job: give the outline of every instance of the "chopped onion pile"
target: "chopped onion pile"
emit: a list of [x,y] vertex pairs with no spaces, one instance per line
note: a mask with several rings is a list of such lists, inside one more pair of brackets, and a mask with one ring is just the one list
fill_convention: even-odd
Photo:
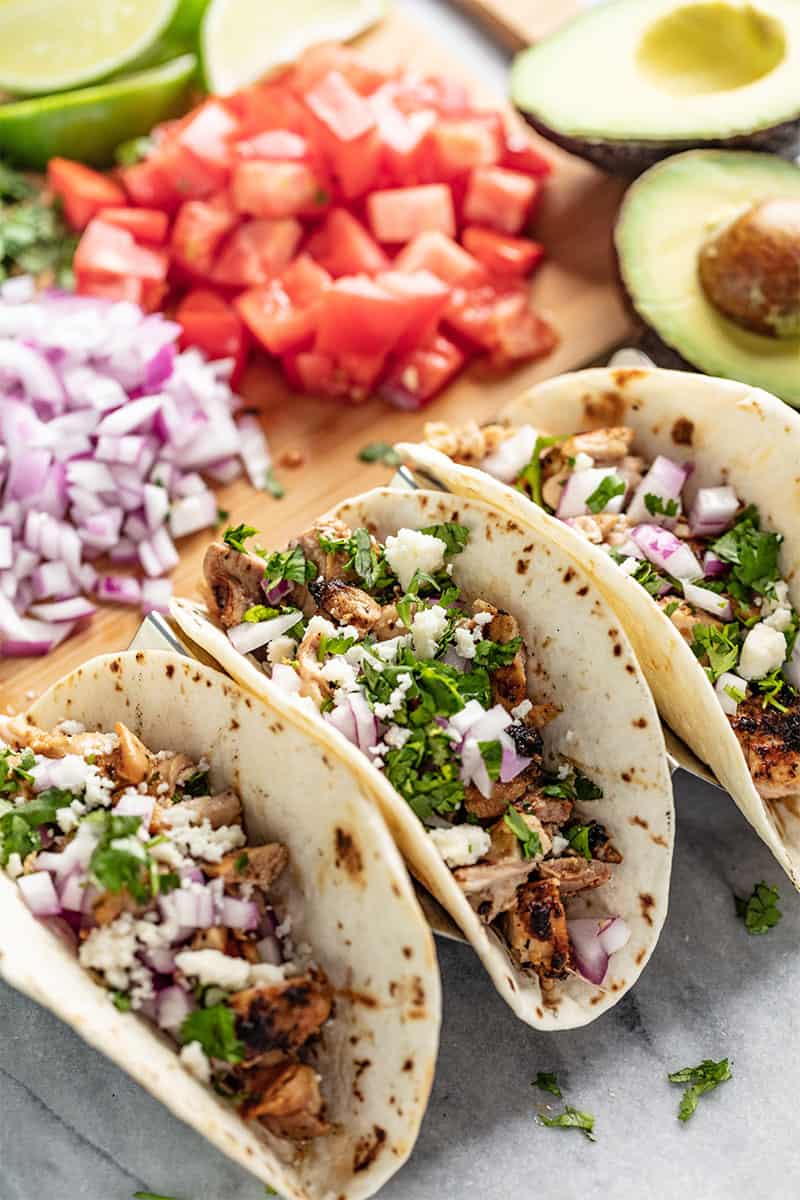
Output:
[[[37,295],[17,279],[0,289],[0,656],[46,654],[95,613],[94,600],[165,612],[172,592],[166,576],[179,560],[174,540],[217,523],[216,499],[200,472],[216,482],[229,482],[245,468],[254,487],[263,486],[270,455],[258,422],[249,416],[234,424],[237,399],[228,385],[231,361],[206,362],[198,350],[177,351],[180,326],[159,315],[146,315],[134,304],[47,292]],[[107,556],[114,570],[93,564]]]

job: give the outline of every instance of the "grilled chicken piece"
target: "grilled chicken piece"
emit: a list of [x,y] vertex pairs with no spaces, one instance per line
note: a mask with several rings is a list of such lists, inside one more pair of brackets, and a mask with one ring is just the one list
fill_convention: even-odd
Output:
[[262,586],[265,569],[264,559],[248,551],[240,552],[220,542],[210,544],[204,557],[203,570],[211,610],[225,629],[241,624],[247,610],[256,604],[264,603],[264,592]]
[[111,756],[112,767],[119,779],[130,784],[137,785],[149,777],[152,767],[152,756],[140,739],[120,722],[113,727],[119,739],[118,747]]
[[469,784],[465,789],[464,805],[467,811],[481,820],[492,819],[502,815],[512,801],[517,800],[524,795],[529,785],[525,778],[524,772],[508,783],[493,782],[491,794],[487,799],[474,784]]
[[[380,615],[371,632],[377,641],[385,641],[407,633],[407,628],[398,616],[396,607],[393,603],[382,606]],[[418,610],[419,605],[412,603],[410,607],[411,621]]]
[[423,438],[426,443],[458,462],[476,465],[495,451],[502,442],[514,435],[514,430],[505,426],[494,424],[479,427],[475,421],[468,421],[463,427],[454,429],[444,422],[429,422],[424,425]]
[[544,824],[552,825],[560,827],[565,824],[571,815],[574,806],[572,800],[541,795],[537,790],[524,796],[523,804],[525,811],[532,813]]
[[634,435],[633,428],[623,426],[597,429],[574,435],[559,446],[564,458],[574,458],[580,453],[591,455],[596,466],[617,465],[629,455]]
[[[524,656],[521,648],[508,666],[498,668],[491,673],[492,697],[494,703],[499,703],[509,711],[521,703],[527,696],[527,683]],[[506,644],[519,636],[519,627],[516,620],[511,614],[481,600],[476,600],[473,606],[474,613],[488,612],[492,614],[492,620],[484,626],[484,636],[488,639],[502,644]]]
[[318,1033],[320,1028],[330,1015],[332,1004],[332,988],[322,972],[311,970],[306,975],[293,977],[278,984],[249,988],[233,994],[230,998],[230,1005],[237,1017],[236,1028],[238,1037],[245,1043],[249,1057],[271,1049],[279,1049],[287,1053],[297,1049]]
[[248,1072],[241,1073],[240,1078],[247,1091],[247,1098],[240,1104],[239,1111],[244,1120],[259,1119],[274,1135],[300,1140],[323,1135],[332,1128],[322,1117],[324,1107],[317,1074],[311,1066],[290,1062],[272,1066],[259,1066]]
[[521,885],[525,884],[534,867],[534,863],[520,858],[500,863],[479,863],[473,866],[458,868],[452,873],[473,908],[485,923],[491,923],[496,917],[512,908],[516,901],[517,891]]
[[[670,614],[669,619],[688,643],[692,643],[694,639],[693,630],[699,624],[721,627],[722,622],[710,614],[698,608],[694,608],[684,601],[680,601],[677,607]],[[657,604],[664,610],[669,603],[674,603],[674,598],[667,595],[657,600]]]
[[349,539],[352,531],[346,524],[337,518],[323,518],[313,524],[311,529],[289,543],[290,547],[299,546],[307,560],[314,563],[318,570],[318,578],[328,580],[336,578],[348,578],[350,574],[346,566],[349,555],[345,552],[328,553],[320,548],[319,539],[321,535],[331,540]]
[[310,697],[318,707],[333,695],[330,682],[322,676],[322,664],[317,656],[323,630],[311,631],[307,630],[296,651],[297,670],[301,683],[300,694]]
[[69,754],[84,756],[95,753],[99,763],[107,760],[105,733],[88,732],[77,734],[66,734],[60,731],[52,732],[42,730],[28,723],[24,717],[20,716],[13,717],[0,714],[0,741],[17,751],[29,749],[34,753],[51,758],[61,758]]
[[535,970],[543,980],[564,978],[571,964],[571,950],[564,907],[560,895],[559,884],[554,878],[525,883],[517,890],[517,904],[505,916],[505,934],[512,954],[521,967]]
[[192,938],[190,947],[192,951],[208,949],[216,950],[222,953],[226,952],[229,932],[227,928],[219,926],[214,926],[207,928],[199,929]]
[[104,892],[94,903],[92,907],[92,913],[95,923],[100,926],[110,924],[124,913],[139,914],[145,911],[146,905],[141,905],[132,897],[126,887],[117,892]]
[[289,857],[287,848],[282,843],[271,843],[259,846],[249,846],[245,849],[234,851],[224,856],[219,863],[202,863],[205,875],[222,878],[226,885],[231,884],[252,883],[263,889],[267,889],[280,875],[287,866]]
[[540,875],[547,879],[557,879],[562,895],[598,887],[608,882],[612,875],[611,867],[606,863],[579,857],[568,857],[544,860],[539,865]]
[[542,484],[542,498],[547,506],[554,511],[558,508],[564,486],[571,474],[571,469],[565,468],[556,471],[545,478]]
[[166,783],[168,787],[167,796],[174,794],[179,780],[186,772],[195,770],[195,765],[189,757],[181,753],[179,753],[166,757],[156,757],[149,782],[156,785]]
[[738,705],[736,714],[728,718],[740,743],[757,790],[764,799],[776,799],[800,793],[800,697],[794,696],[784,688],[777,699],[788,710],[783,713],[771,706],[764,708],[761,694],[752,695]]
[[571,521],[571,526],[591,543],[597,545],[608,544],[614,546],[621,545],[628,540],[632,525],[625,514],[597,513],[599,514],[578,516]]
[[353,625],[362,635],[370,632],[381,618],[383,608],[366,591],[337,579],[331,580],[322,579],[310,584],[309,589],[320,611],[337,623],[343,625]]
[[214,830],[221,827],[241,824],[242,815],[241,802],[237,794],[233,792],[227,791],[211,796],[203,796],[188,798],[169,808],[162,810],[160,816],[163,823],[169,826],[174,822],[170,819],[179,808],[183,814],[188,811],[192,814],[191,822],[198,825],[206,818]]

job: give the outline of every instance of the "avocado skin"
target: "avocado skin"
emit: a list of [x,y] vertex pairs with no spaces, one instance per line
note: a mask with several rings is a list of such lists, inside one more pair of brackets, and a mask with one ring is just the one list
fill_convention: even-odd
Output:
[[800,155],[800,114],[783,122],[748,133],[727,138],[675,141],[584,138],[563,134],[537,119],[535,115],[518,109],[525,121],[544,138],[559,146],[567,152],[590,162],[607,173],[633,178],[663,159],[687,150],[706,149],[754,150],[774,154],[790,160]]

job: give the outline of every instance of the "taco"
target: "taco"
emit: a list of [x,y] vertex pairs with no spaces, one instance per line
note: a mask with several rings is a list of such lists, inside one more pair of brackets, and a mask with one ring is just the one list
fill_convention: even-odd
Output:
[[0,720],[0,972],[7,982],[49,1008],[200,1133],[283,1196],[313,1200],[370,1196],[395,1172],[412,1150],[431,1086],[438,1036],[441,997],[434,948],[401,860],[379,815],[345,765],[224,676],[179,655],[152,651],[96,658],[55,685],[23,716]]
[[546,533],[585,564],[626,629],[666,722],[710,768],[796,885],[800,887],[800,616],[800,498],[797,475],[800,417],[770,394],[734,382],[662,369],[592,369],[552,379],[531,389],[504,411],[498,424],[454,430],[440,424],[426,426],[427,446],[401,446],[406,457],[461,495],[480,495]]
[[665,916],[672,849],[672,796],[662,737],[653,702],[625,636],[588,578],[560,549],[486,505],[434,493],[379,489],[342,504],[283,549],[261,549],[251,527],[231,529],[205,553],[204,571],[208,608],[177,600],[172,612],[183,630],[240,682],[283,711],[293,706],[306,722],[310,738],[345,757],[372,791],[410,867],[472,942],[501,994],[522,1019],[545,1030],[584,1025],[613,1004],[634,982],[652,951]]

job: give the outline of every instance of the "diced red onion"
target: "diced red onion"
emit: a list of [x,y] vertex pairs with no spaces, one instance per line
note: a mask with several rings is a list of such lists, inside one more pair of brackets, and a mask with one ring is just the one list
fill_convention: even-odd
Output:
[[599,931],[603,922],[590,918],[568,920],[568,930],[574,953],[576,967],[581,975],[590,982],[598,985],[602,983],[606,975],[610,956],[599,936]]
[[156,1001],[157,1011],[156,1019],[159,1026],[169,1032],[175,1034],[179,1032],[183,1024],[195,1007],[193,999],[185,990],[177,985],[174,985],[163,989],[158,993]]
[[241,454],[248,477],[253,487],[260,489],[264,488],[268,471],[271,465],[271,458],[266,440],[261,425],[254,416],[243,416],[239,423],[239,430],[241,446]]
[[723,622],[733,621],[733,613],[728,597],[716,593],[706,588],[691,583],[684,579],[682,585],[684,596],[689,603],[716,617]]
[[354,745],[358,746],[355,717],[349,704],[345,703],[336,706],[331,710],[324,713],[324,719],[337,730]]
[[143,504],[146,522],[149,529],[154,532],[166,519],[169,508],[169,499],[166,488],[147,483],[143,487]]
[[168,613],[172,594],[172,585],[170,579],[146,579],[141,586],[141,611],[146,614],[153,611]]
[[367,751],[379,742],[378,729],[378,723],[363,693],[359,692],[348,693],[347,702],[352,712],[355,724],[356,742],[362,751]]
[[480,720],[486,715],[486,711],[478,700],[472,699],[458,712],[452,715],[449,722],[450,726],[461,738]]
[[151,967],[153,971],[163,975],[169,975],[173,973],[175,969],[175,959],[173,951],[167,948],[156,947],[148,949],[144,954],[143,957],[147,965]]
[[260,918],[258,907],[254,902],[244,900],[229,896],[225,896],[222,901],[221,924],[229,928],[247,931],[257,928],[259,924]]
[[260,622],[244,622],[228,630],[228,637],[235,649],[243,654],[247,654],[266,645],[274,639],[286,633],[300,618],[300,614],[295,612],[283,614]]
[[17,881],[22,896],[31,912],[37,917],[58,916],[61,911],[61,905],[50,874],[43,871],[38,871],[30,874],[20,876]]
[[211,491],[205,490],[201,493],[191,494],[172,502],[169,519],[169,528],[173,537],[179,538],[216,524],[218,519],[216,498]]
[[717,680],[714,686],[717,697],[722,710],[728,715],[736,715],[739,701],[727,689],[746,697],[748,693],[748,682],[732,672],[725,672]]
[[531,459],[538,436],[537,432],[531,425],[522,425],[512,435],[501,442],[495,451],[482,461],[480,468],[504,483],[513,483]]
[[530,758],[519,755],[515,749],[510,749],[504,746],[502,752],[500,772],[499,778],[502,783],[510,782],[525,770],[533,760]]
[[733,488],[725,484],[725,486],[699,488],[689,514],[689,525],[692,535],[701,537],[720,535],[730,526],[739,508],[739,500]]
[[477,740],[470,735],[465,738],[461,751],[460,779],[467,784],[473,783],[485,798],[490,798],[492,791],[492,782],[490,777]]
[[280,581],[270,588],[266,588],[262,581],[262,584],[268,604],[273,605],[279,604],[292,590],[292,583],[285,579]]
[[133,541],[126,537],[122,537],[117,543],[109,552],[109,559],[116,564],[130,565],[138,561],[138,556],[136,547]]
[[724,575],[729,568],[729,564],[718,558],[712,552],[708,551],[704,554],[703,563],[703,569],[705,578],[718,578]]
[[178,481],[174,489],[176,497],[186,497],[207,492],[207,487],[202,477],[197,472],[189,472]]
[[10,526],[0,525],[0,569],[11,568],[13,559],[12,548],[12,530]]
[[96,591],[98,598],[107,602],[138,606],[141,602],[141,588],[138,580],[131,576],[107,574],[98,577],[96,585]]
[[146,794],[134,793],[128,791],[122,795],[113,809],[114,815],[127,816],[139,816],[145,829],[149,830],[155,804],[155,798]]
[[681,493],[691,469],[689,465],[677,463],[663,455],[658,455],[653,462],[640,483],[627,509],[628,518],[632,522],[650,522],[656,524],[665,524],[672,519],[659,514],[650,514],[645,502],[645,497],[649,494],[655,495],[667,504],[671,500],[676,501],[680,507]]
[[490,709],[477,721],[469,727],[469,735],[477,741],[490,741],[497,740],[502,732],[513,722],[509,713],[501,705],[497,704]]
[[615,953],[626,945],[630,939],[631,933],[630,929],[626,922],[619,916],[614,916],[607,919],[602,923],[597,936],[609,956]]
[[669,531],[653,524],[643,524],[635,527],[631,532],[631,537],[643,552],[646,558],[658,568],[679,579],[696,579],[702,577],[703,569],[690,547]]
[[[588,500],[606,478],[613,478],[625,482],[614,467],[606,467],[572,471],[562,490],[556,514],[561,519],[575,518],[589,513]],[[605,513],[620,513],[624,500],[624,491],[610,499],[601,511]]]
[[69,911],[76,912],[83,911],[86,898],[86,889],[87,877],[84,871],[76,870],[65,879],[59,890],[60,902],[62,908]]

